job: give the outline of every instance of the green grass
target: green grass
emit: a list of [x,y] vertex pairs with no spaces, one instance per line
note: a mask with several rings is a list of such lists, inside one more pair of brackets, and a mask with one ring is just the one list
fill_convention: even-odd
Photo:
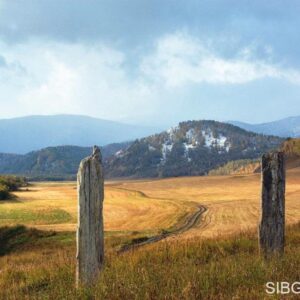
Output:
[[45,240],[45,238],[56,236],[56,232],[45,232],[34,229],[29,229],[22,225],[18,225],[13,227],[4,227],[0,228],[0,244],[1,246],[0,251],[0,255],[4,255],[14,251],[22,249],[25,246],[29,244],[31,248],[35,243],[43,243]]
[[[117,255],[113,245],[116,241],[114,235],[109,234],[106,238],[106,260],[104,269],[97,284],[92,288],[81,288],[76,290],[74,286],[75,270],[75,242],[73,236],[63,233],[47,236],[40,232],[22,246],[15,244],[13,252],[0,258],[1,275],[0,280],[0,299],[157,299],[280,299],[280,297],[270,297],[266,295],[264,285],[269,281],[283,281],[294,282],[300,280],[300,224],[287,229],[286,251],[284,257],[273,257],[267,261],[259,256],[256,233],[245,233],[225,239],[205,240],[195,239],[187,241],[165,242],[158,243],[132,252]],[[132,239],[132,234],[128,239]]]
[[0,210],[0,225],[15,224],[56,224],[67,223],[73,220],[72,216],[69,213],[61,209],[29,210],[19,209],[12,209]]

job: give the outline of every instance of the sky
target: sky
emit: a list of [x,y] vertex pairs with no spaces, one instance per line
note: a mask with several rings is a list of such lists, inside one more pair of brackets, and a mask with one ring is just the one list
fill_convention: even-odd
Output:
[[0,118],[9,118],[28,115],[77,114],[130,123],[157,126],[169,126],[185,120],[213,119],[222,121],[235,120],[253,123],[266,122],[300,114],[300,33],[300,1],[221,0],[62,0],[0,0]]

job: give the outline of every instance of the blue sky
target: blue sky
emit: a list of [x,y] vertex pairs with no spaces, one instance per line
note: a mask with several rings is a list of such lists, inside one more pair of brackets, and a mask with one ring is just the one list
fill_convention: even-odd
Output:
[[37,114],[55,114],[62,113],[83,114],[101,118],[141,124],[167,126],[189,119],[239,120],[253,123],[269,121],[300,114],[300,33],[300,1],[255,1],[229,0],[225,1],[163,0],[98,1],[72,0],[0,0],[0,118]]

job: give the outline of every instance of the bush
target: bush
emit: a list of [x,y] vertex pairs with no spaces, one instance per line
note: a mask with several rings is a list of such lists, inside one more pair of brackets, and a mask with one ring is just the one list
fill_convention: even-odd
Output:
[[10,195],[8,186],[1,183],[0,184],[0,200],[4,200],[9,198]]
[[16,191],[21,187],[26,186],[27,184],[26,178],[13,176],[0,176],[0,200],[5,200],[9,198],[10,196],[10,192],[15,191]]

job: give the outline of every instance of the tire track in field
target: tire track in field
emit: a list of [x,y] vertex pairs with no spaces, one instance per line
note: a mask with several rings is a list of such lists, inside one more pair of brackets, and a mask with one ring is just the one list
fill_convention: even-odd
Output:
[[[130,244],[123,245],[120,250],[116,253],[121,254],[147,245],[158,242],[172,236],[178,235],[183,233],[197,226],[202,216],[208,209],[204,205],[196,204],[197,210],[191,214],[187,217],[184,224],[178,227],[171,231],[155,235],[146,239],[141,239],[136,241]],[[143,192],[137,190],[133,190],[125,188],[118,187],[114,187],[114,188],[131,192],[134,192],[139,194],[146,198],[151,198]],[[171,199],[160,198],[158,199],[168,200],[170,201]],[[204,225],[205,228],[205,224]]]

